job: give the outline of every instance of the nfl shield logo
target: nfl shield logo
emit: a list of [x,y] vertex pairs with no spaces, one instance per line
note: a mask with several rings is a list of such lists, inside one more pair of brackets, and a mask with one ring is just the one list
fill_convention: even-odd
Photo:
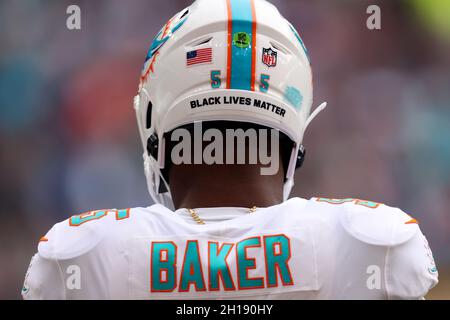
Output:
[[263,63],[269,67],[275,67],[277,63],[277,53],[276,51],[271,49],[272,48],[265,49],[267,48],[263,48],[262,61]]

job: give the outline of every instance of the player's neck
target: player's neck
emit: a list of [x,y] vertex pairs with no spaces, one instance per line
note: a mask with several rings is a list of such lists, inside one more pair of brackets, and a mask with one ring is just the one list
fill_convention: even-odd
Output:
[[186,176],[180,175],[176,177],[171,177],[171,186],[172,196],[176,208],[195,208],[218,207],[269,207],[281,203],[283,200],[282,188],[283,190],[283,177],[279,175],[255,175],[253,171],[239,170],[231,175],[230,172],[219,170],[203,173]]
[[282,198],[266,190],[262,190],[259,188],[244,188],[247,186],[235,186],[228,188],[192,188],[191,192],[178,202],[177,208],[196,208],[219,207],[245,207],[250,208],[254,206],[259,207],[267,207],[282,203]]

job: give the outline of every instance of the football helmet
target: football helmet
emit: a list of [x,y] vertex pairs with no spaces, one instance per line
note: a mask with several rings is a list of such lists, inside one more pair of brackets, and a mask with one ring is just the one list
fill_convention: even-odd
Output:
[[[304,152],[302,141],[305,130],[313,118],[326,107],[326,103],[321,104],[314,112],[310,114],[313,96],[312,73],[307,49],[297,31],[279,12],[275,6],[264,0],[197,0],[192,5],[173,16],[161,29],[152,42],[145,61],[140,80],[138,95],[134,99],[134,106],[143,147],[144,166],[149,192],[154,201],[173,209],[170,188],[162,173],[165,163],[165,147],[164,134],[184,125],[201,121],[234,121],[254,123],[281,131],[293,141],[293,147],[286,176],[283,194],[286,200],[293,185],[294,171],[303,160]],[[218,97],[235,103],[194,108],[194,101],[207,101]],[[236,98],[250,98],[251,104],[240,104]]]

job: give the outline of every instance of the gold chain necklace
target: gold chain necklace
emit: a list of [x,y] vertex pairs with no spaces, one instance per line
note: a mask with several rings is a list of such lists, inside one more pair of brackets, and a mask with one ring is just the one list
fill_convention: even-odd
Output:
[[[200,225],[204,225],[205,223],[196,212],[194,209],[191,209],[189,208],[187,209],[189,213],[195,222]],[[249,213],[252,213],[256,211],[258,207],[254,206],[250,208],[249,209]]]

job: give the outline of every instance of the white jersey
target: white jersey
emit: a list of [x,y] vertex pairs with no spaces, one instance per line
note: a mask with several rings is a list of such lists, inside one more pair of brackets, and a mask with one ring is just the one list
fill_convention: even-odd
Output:
[[273,299],[421,299],[437,282],[437,271],[430,249],[415,219],[398,209],[371,202],[354,199],[292,198],[284,203],[250,212],[244,208],[206,208],[194,210],[206,224],[198,224],[186,209],[172,211],[160,205],[122,210],[99,210],[76,216],[55,225],[40,241],[37,254],[32,258],[22,291],[25,299]]

